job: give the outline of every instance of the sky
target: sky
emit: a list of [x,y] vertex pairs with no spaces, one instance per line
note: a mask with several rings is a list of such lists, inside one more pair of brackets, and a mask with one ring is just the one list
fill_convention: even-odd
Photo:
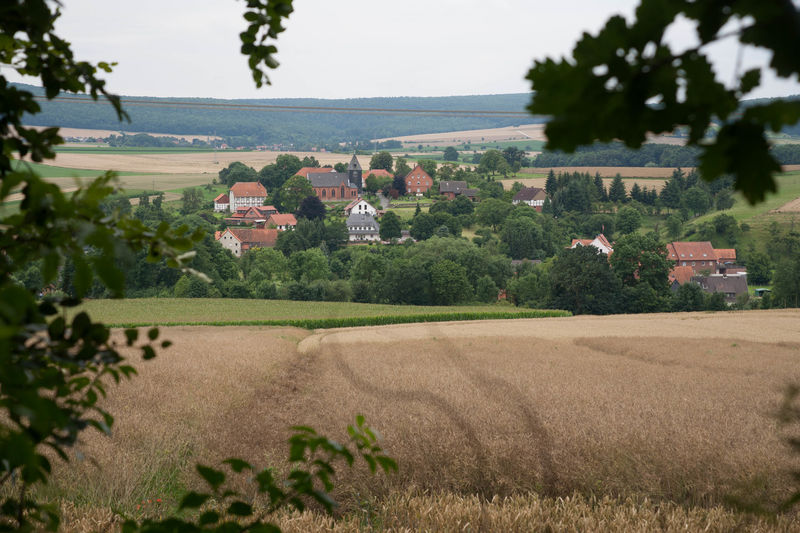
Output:
[[[535,59],[566,57],[583,32],[596,33],[611,15],[620,14],[631,20],[637,0],[401,0],[294,0],[294,10],[277,42],[280,67],[268,73],[273,84],[256,90],[240,48],[239,34],[245,27],[243,2],[232,0],[104,0],[64,0],[63,14],[56,27],[60,35],[71,42],[77,58],[92,61],[117,61],[113,74],[105,75],[112,93],[134,96],[240,98],[283,98],[287,97],[348,98],[383,96],[437,96],[529,92],[531,84],[523,79]],[[711,48],[720,81],[731,82],[740,50],[735,40],[730,39]],[[799,84],[767,76],[759,89],[747,97],[781,96],[800,93]],[[677,50],[694,44],[691,25],[679,22],[668,30],[669,42]],[[769,56],[764,52],[747,47],[741,51],[743,68],[768,62]],[[7,68],[1,70],[11,81],[26,81]]]

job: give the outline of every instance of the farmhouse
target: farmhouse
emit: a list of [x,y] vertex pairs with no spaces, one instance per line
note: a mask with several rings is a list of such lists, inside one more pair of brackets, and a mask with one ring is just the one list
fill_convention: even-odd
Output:
[[230,217],[224,219],[225,223],[231,225],[248,225],[261,224],[265,223],[269,216],[278,213],[277,209],[273,206],[254,206],[252,207],[241,207]]
[[718,273],[717,262],[717,256],[713,247],[709,241],[704,241],[700,242],[674,242],[667,244],[667,258],[675,262],[676,266],[688,267],[692,268],[693,275],[697,276],[702,273],[707,273],[714,274]]
[[704,291],[711,294],[719,292],[724,294],[726,303],[731,304],[736,302],[737,297],[741,294],[746,294],[748,290],[746,278],[746,273],[739,273],[730,275],[724,274],[714,274],[706,276],[696,276],[692,278],[692,281],[699,284]]
[[527,188],[522,188],[514,197],[511,203],[515,205],[522,203],[534,207],[536,211],[541,212],[546,196],[544,189],[535,187],[531,187]]
[[253,248],[268,247],[274,247],[277,241],[277,237],[279,232],[277,229],[251,228],[228,228],[221,232],[216,232],[215,237],[223,247],[231,251],[235,257],[240,257],[247,251]]
[[456,196],[463,195],[474,201],[477,201],[477,189],[471,189],[467,187],[467,183],[464,181],[443,181],[439,183],[439,194],[445,196],[450,200],[454,200]]
[[613,252],[613,247],[602,233],[597,235],[594,239],[573,239],[570,248],[573,249],[579,246],[593,246],[609,257]]
[[344,214],[349,217],[351,213],[362,214],[368,213],[374,217],[377,213],[377,209],[370,204],[365,200],[361,198],[357,198],[348,204],[344,209]]
[[419,164],[405,177],[407,194],[414,194],[417,196],[421,196],[433,186],[433,179]]
[[380,227],[378,223],[372,215],[367,213],[351,213],[346,222],[350,242],[379,241],[380,239],[379,233]]
[[258,182],[237,182],[231,188],[229,192],[229,211],[235,212],[239,207],[262,206],[266,200],[267,192],[263,185]]
[[228,194],[223,193],[219,195],[214,199],[214,212],[224,212],[230,210],[230,200]]
[[280,214],[276,213],[271,215],[266,221],[265,226],[269,228],[274,228],[283,231],[294,229],[297,224],[297,220],[293,214]]

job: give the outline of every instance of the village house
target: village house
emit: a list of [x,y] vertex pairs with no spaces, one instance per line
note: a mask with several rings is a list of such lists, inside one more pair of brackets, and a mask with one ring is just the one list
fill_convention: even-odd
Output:
[[265,222],[265,227],[277,229],[281,231],[291,230],[295,228],[297,224],[296,217],[292,214],[280,214],[276,213],[271,215]]
[[224,193],[219,194],[214,200],[214,212],[223,212],[230,211],[230,200],[228,195]]
[[237,182],[231,188],[228,193],[229,199],[229,211],[234,212],[241,207],[262,206],[266,200],[267,194],[265,187],[258,182]]
[[593,246],[609,257],[613,252],[613,247],[602,233],[597,235],[594,239],[573,239],[570,248],[573,249],[579,246]]
[[224,223],[231,225],[253,225],[265,223],[270,216],[278,213],[277,209],[273,206],[254,206],[252,207],[244,207],[237,209],[233,215],[224,219]]
[[371,214],[365,213],[351,213],[346,222],[350,242],[379,241],[380,239],[379,232],[380,228],[379,224]]
[[692,282],[699,283],[704,292],[712,294],[718,292],[724,294],[726,303],[731,304],[736,303],[737,297],[748,292],[746,273],[738,273],[736,274],[714,274],[706,276],[696,276],[692,278]]
[[406,190],[407,194],[413,194],[417,196],[421,196],[433,186],[433,180],[429,174],[418,164],[405,178],[406,184]]
[[373,216],[373,217],[377,215],[377,209],[370,204],[365,200],[361,198],[357,198],[348,204],[344,209],[344,214],[349,217],[351,213],[362,214],[369,214]]
[[277,237],[279,232],[277,229],[251,228],[228,228],[221,232],[216,232],[215,237],[218,242],[235,256],[240,257],[247,251],[254,248],[270,247],[274,247],[277,241]]
[[443,181],[439,183],[439,194],[444,196],[451,200],[455,199],[456,196],[463,195],[469,198],[473,201],[477,201],[477,189],[471,189],[467,187],[467,183],[464,181]]
[[535,208],[537,212],[541,212],[546,198],[547,197],[544,189],[535,187],[524,187],[513,197],[512,204],[515,205],[522,203]]
[[714,274],[718,273],[717,262],[717,256],[713,247],[709,241],[703,241],[699,242],[674,242],[667,244],[667,258],[675,262],[676,266],[688,267],[692,268],[693,275],[706,274]]

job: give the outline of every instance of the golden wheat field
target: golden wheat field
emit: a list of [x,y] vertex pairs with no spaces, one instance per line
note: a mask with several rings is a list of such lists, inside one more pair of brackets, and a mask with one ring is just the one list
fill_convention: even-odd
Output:
[[784,515],[777,521],[755,518],[725,506],[732,499],[773,504],[786,496],[798,458],[790,456],[774,414],[787,384],[800,381],[800,311],[701,313],[416,324],[316,331],[260,327],[164,327],[162,335],[176,343],[153,361],[137,364],[141,376],[114,389],[105,404],[117,417],[113,438],[88,435],[79,450],[90,460],[60,468],[45,493],[69,508],[65,529],[110,528],[140,500],[160,498],[174,506],[181,490],[197,485],[192,466],[197,461],[216,462],[232,455],[281,469],[291,425],[307,424],[334,438],[345,439],[344,428],[361,412],[382,436],[382,446],[400,463],[397,475],[370,477],[365,469],[345,470],[338,478],[336,496],[343,502],[343,515],[335,522],[318,514],[282,515],[281,522],[290,531],[369,531],[376,530],[525,531],[550,527],[554,530],[728,530],[739,527],[757,530],[791,531],[800,528],[797,515]]

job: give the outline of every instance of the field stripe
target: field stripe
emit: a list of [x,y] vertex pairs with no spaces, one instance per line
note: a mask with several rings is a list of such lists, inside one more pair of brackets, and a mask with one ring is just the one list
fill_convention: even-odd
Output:
[[182,321],[110,323],[108,327],[121,328],[127,328],[157,326],[167,327],[178,326],[282,326],[297,327],[305,329],[322,329],[411,323],[480,320],[545,318],[550,317],[566,317],[571,316],[571,312],[558,310],[532,310],[516,312],[449,313],[386,316],[306,319],[285,319],[263,320],[233,321]]

